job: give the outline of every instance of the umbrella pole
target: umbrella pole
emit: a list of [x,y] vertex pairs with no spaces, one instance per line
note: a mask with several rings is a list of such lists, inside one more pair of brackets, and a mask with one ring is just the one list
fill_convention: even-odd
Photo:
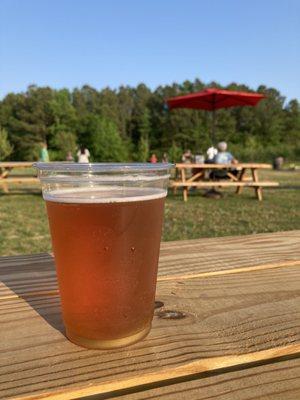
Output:
[[216,140],[216,114],[214,109],[212,112],[212,133],[211,138],[213,147],[216,143],[215,144]]

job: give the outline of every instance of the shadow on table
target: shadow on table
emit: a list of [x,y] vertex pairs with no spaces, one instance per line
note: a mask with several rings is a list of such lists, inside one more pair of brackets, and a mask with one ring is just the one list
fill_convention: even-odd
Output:
[[50,325],[55,329],[64,334],[64,327],[61,314],[60,300],[57,288],[54,260],[50,254],[41,254],[7,257],[1,257],[0,266],[0,279],[4,285],[22,299],[38,314]]
[[22,297],[28,304],[37,313],[51,326],[58,331],[65,335],[65,330],[62,318],[61,308],[59,295],[53,296],[41,296],[37,298],[30,297],[26,295]]

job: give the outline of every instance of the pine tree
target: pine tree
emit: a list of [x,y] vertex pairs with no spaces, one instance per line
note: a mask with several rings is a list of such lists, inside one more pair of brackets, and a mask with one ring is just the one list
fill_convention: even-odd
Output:
[[147,162],[149,159],[149,143],[148,138],[145,138],[142,136],[139,141],[138,145],[137,160],[135,161],[143,162]]
[[93,117],[95,118],[94,125],[94,129],[91,133],[92,136],[90,152],[94,161],[103,162],[120,162],[128,160],[128,153],[127,149],[126,144],[122,139],[117,129],[116,125],[112,122],[106,119],[98,117]]
[[10,155],[12,153],[13,149],[12,145],[9,143],[7,131],[4,128],[0,127],[0,161],[6,160]]

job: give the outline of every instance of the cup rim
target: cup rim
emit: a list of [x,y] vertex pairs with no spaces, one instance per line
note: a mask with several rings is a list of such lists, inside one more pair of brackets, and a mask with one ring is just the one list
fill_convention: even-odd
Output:
[[141,172],[143,173],[147,172],[164,171],[168,170],[174,167],[174,164],[170,163],[87,163],[65,162],[36,162],[32,166],[41,171],[66,172],[81,172],[116,173],[137,173]]

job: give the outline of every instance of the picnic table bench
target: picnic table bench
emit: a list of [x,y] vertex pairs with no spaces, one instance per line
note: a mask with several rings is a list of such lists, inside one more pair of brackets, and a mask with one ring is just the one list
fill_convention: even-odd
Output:
[[32,168],[33,162],[23,162],[9,161],[7,162],[0,162],[0,187],[2,186],[3,191],[6,193],[9,191],[8,184],[13,184],[34,183],[38,183],[38,178],[34,175],[11,175],[12,171],[16,168],[21,169],[25,169]]
[[163,243],[161,249],[155,313],[152,330],[146,339],[130,347],[110,351],[88,350],[74,345],[65,338],[61,319],[59,299],[53,259],[50,254],[24,255],[0,258],[0,399],[116,399],[124,400],[151,399],[182,399],[197,400],[206,399],[231,400],[261,399],[284,400],[300,398],[300,256],[300,231],[291,231],[266,234],[193,240]]
[[[175,180],[171,181],[171,187],[173,187],[175,191],[179,187],[183,187],[183,197],[184,201],[187,201],[189,189],[194,188],[230,187],[236,187],[236,193],[241,194],[243,187],[250,187],[254,188],[258,200],[262,201],[262,188],[278,186],[278,182],[260,181],[258,175],[258,169],[269,169],[273,168],[270,164],[252,163],[222,164],[188,163],[176,163],[176,175]],[[213,180],[208,177],[206,173],[214,170],[224,170],[227,180]],[[237,175],[233,174],[233,169],[238,171]],[[250,176],[247,176],[247,171],[250,171]],[[190,173],[188,177],[187,171]]]

